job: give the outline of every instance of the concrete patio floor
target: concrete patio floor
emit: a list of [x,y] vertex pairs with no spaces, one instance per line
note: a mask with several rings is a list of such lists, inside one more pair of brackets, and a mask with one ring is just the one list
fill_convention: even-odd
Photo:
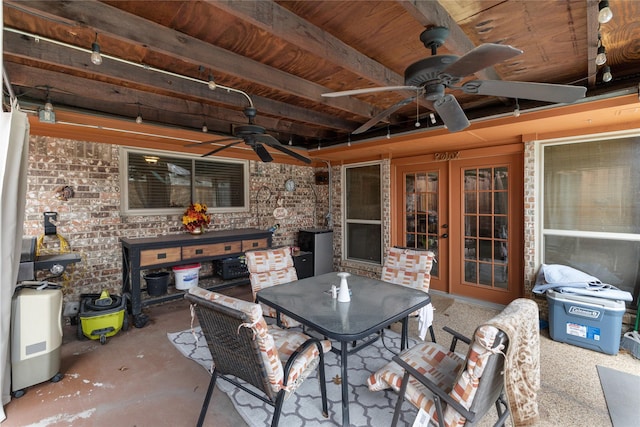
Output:
[[[139,427],[192,426],[196,423],[209,380],[207,373],[196,363],[183,357],[168,340],[166,334],[189,328],[191,320],[188,304],[183,299],[146,308],[151,320],[144,328],[121,331],[102,345],[98,341],[77,339],[75,326],[65,326],[62,351],[61,370],[65,378],[57,383],[45,382],[28,388],[24,397],[13,399],[5,408],[7,419],[2,423],[2,427],[91,426],[134,426]],[[550,340],[547,329],[541,332],[541,389],[538,396],[541,426],[610,426],[611,423],[596,368],[600,365],[637,375],[640,371],[640,362],[625,351],[613,356]],[[449,326],[469,336],[478,324],[492,317],[500,308],[457,299],[434,292],[432,296],[436,310],[434,325],[438,342],[449,344],[442,326]],[[204,425],[219,427],[237,427],[246,426],[225,394],[216,389]],[[229,292],[244,298],[251,297],[248,288],[242,287]],[[490,426],[495,418],[492,412],[479,425]],[[286,418],[280,424],[287,427]],[[415,333],[415,323],[411,329]]]

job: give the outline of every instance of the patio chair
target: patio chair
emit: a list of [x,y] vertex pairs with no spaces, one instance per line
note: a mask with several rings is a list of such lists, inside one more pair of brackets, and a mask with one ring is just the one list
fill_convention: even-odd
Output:
[[[197,316],[213,360],[213,370],[210,382],[201,410],[197,426],[202,426],[218,376],[274,407],[274,411],[271,426],[278,426],[282,406],[286,398],[297,389],[308,376],[317,369],[322,401],[322,415],[328,417],[324,363],[324,354],[331,349],[330,341],[321,341],[297,331],[285,330],[274,325],[267,325],[262,315],[261,307],[257,304],[194,287],[184,297],[190,301]],[[238,379],[242,380],[258,389],[263,395],[241,383]]]
[[[253,298],[255,302],[257,292],[262,289],[269,287],[287,283],[298,280],[292,256],[290,247],[282,247],[280,248],[249,251],[245,252],[247,267],[250,274],[250,280]],[[263,315],[277,320],[278,325],[287,328],[301,326],[299,322],[285,315],[281,314],[278,320],[276,310],[273,308],[261,303]]]
[[[473,426],[495,405],[498,415],[496,426],[502,426],[510,414],[514,425],[534,425],[538,412],[536,397],[540,382],[538,308],[534,301],[523,299],[518,299],[509,304],[500,314],[476,329],[472,341],[447,327],[443,328],[454,336],[449,350],[438,344],[430,342],[421,343],[394,357],[392,361],[369,377],[367,381],[370,390],[375,391],[393,388],[399,395],[395,410],[392,426],[397,424],[404,400],[425,411],[439,427]],[[455,352],[455,346],[460,339],[470,345],[466,358]]]
[[[381,280],[396,284],[410,287],[421,290],[428,294],[430,284],[430,272],[436,255],[431,251],[416,249],[392,247],[387,255],[382,269]],[[435,334],[432,326],[433,314],[433,306],[431,303],[410,315],[414,317],[418,315],[420,330],[420,337],[423,341],[428,329],[432,341],[436,342]]]

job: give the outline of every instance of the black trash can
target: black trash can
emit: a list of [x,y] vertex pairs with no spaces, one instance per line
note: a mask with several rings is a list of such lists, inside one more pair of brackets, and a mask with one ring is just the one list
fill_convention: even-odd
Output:
[[169,272],[157,272],[153,273],[150,273],[144,276],[144,278],[147,284],[147,293],[151,296],[161,296],[167,293],[168,286],[169,280]]

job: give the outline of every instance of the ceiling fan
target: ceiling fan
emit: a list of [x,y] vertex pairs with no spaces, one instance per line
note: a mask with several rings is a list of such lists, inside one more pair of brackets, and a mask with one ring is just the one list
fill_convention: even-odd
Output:
[[275,138],[267,133],[264,127],[254,124],[254,119],[257,114],[257,109],[252,106],[244,109],[243,111],[249,122],[248,124],[235,126],[233,131],[234,137],[209,141],[205,141],[193,144],[186,145],[187,147],[202,146],[200,145],[219,143],[231,140],[236,140],[202,155],[202,157],[210,156],[223,150],[243,142],[252,148],[254,151],[263,162],[270,162],[274,160],[271,155],[265,147],[266,146],[273,148],[296,159],[308,164],[312,162],[310,159],[301,155],[294,151],[287,148],[283,145]]
[[508,45],[492,44],[482,44],[460,57],[455,55],[437,55],[437,48],[443,45],[449,31],[446,27],[429,27],[421,33],[420,39],[426,47],[431,49],[431,56],[411,64],[405,71],[405,85],[357,89],[321,94],[325,97],[347,96],[394,90],[414,91],[415,95],[400,101],[372,118],[352,133],[357,134],[365,132],[377,123],[403,106],[414,101],[422,95],[439,115],[450,132],[457,132],[467,128],[470,124],[463,110],[454,96],[445,92],[446,88],[458,90],[470,94],[485,95],[560,103],[571,103],[585,96],[586,88],[577,86],[539,83],[495,80],[471,80],[460,86],[456,86],[464,77],[475,73],[485,68],[524,53],[523,51]]

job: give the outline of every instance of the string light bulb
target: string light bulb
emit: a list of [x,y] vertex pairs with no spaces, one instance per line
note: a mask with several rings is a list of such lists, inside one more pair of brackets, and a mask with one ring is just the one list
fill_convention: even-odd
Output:
[[143,119],[141,113],[140,105],[138,102],[138,114],[135,120],[135,121],[137,124],[141,124],[143,121]]
[[613,78],[610,67],[609,66],[605,66],[603,69],[602,81],[606,83],[610,82]]
[[419,114],[419,100],[418,102],[419,96],[419,90],[416,90],[416,120],[415,127],[418,128],[420,127]]
[[517,98],[516,99],[515,104],[515,108],[513,112],[513,116],[517,118],[518,117],[519,117],[521,113],[520,111],[519,104]]
[[46,100],[44,106],[44,110],[48,112],[52,112],[54,108],[50,98],[49,92],[48,88],[47,91]]
[[292,146],[292,134],[289,139],[288,144],[290,146]]
[[387,129],[387,131],[386,138],[389,139],[391,138],[390,131],[390,127],[388,124]]
[[93,41],[92,46],[91,50],[92,50],[90,58],[91,58],[91,62],[95,65],[101,65],[102,63],[102,57],[100,51],[100,47],[97,41],[98,37],[98,34],[96,32],[96,37],[94,43]]
[[430,113],[429,115],[431,123],[435,125],[436,123],[436,118],[434,113]]
[[598,47],[597,54],[595,61],[596,65],[600,66],[606,63],[607,59],[606,55],[606,51],[605,46],[601,45]]
[[598,15],[598,23],[603,24],[608,22],[612,19],[613,15],[613,14],[609,6],[609,4],[608,0],[601,0],[598,5],[599,12]]
[[214,90],[217,88],[217,84],[215,83],[214,78],[212,74],[209,74],[208,84],[207,85],[210,90]]
[[207,133],[208,132],[208,128],[206,124],[206,123],[207,122],[203,123],[202,127],[202,131],[203,133]]

